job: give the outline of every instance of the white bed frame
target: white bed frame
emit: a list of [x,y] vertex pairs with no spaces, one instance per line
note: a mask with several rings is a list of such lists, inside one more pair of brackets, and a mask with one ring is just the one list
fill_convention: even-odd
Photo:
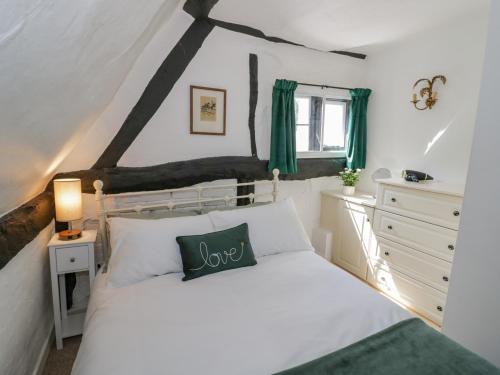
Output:
[[[197,208],[202,209],[206,203],[212,203],[223,202],[225,206],[237,201],[239,199],[249,199],[251,204],[254,203],[255,198],[263,196],[272,196],[272,201],[276,203],[279,187],[279,169],[273,169],[273,179],[270,181],[258,181],[246,183],[227,184],[219,185],[203,185],[181,188],[152,191],[136,192],[113,194],[104,194],[103,189],[104,183],[100,180],[96,180],[92,183],[95,189],[95,198],[97,205],[97,214],[99,221],[99,233],[101,238],[104,260],[105,262],[104,273],[107,268],[108,259],[110,255],[110,248],[106,220],[109,215],[116,216],[125,213],[161,210],[167,209],[171,211],[181,208]],[[235,195],[220,197],[203,197],[203,191],[210,190],[235,188],[237,193],[237,187],[249,186],[265,185],[269,183],[272,187],[272,191],[257,194],[253,193],[242,195]],[[169,194],[171,198],[167,200],[163,199],[157,201],[149,200],[143,204],[140,202],[133,202],[129,206],[125,205],[119,208],[106,208],[106,200],[111,198],[115,200],[123,198],[127,198],[145,196],[155,196]],[[180,192],[197,192],[197,198],[174,198],[172,194]]]

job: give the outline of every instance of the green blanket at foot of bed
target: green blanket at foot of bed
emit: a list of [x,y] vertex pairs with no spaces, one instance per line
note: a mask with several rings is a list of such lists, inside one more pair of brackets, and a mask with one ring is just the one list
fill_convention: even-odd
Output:
[[500,374],[500,370],[482,358],[451,340],[442,334],[429,327],[419,319],[410,319],[401,322],[373,335],[340,350],[294,368],[281,372],[275,375],[342,375],[346,374],[365,375],[439,375],[486,374],[491,375]]

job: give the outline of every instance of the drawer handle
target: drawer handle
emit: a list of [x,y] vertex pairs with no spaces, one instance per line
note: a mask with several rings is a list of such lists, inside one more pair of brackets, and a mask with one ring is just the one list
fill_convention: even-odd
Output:
[[385,277],[381,277],[381,281],[385,282],[386,281]]
[[384,254],[387,256],[390,256],[390,253],[387,251],[386,250]]
[[443,278],[443,281],[448,282],[449,280],[450,279],[446,276],[443,276],[442,280]]
[[461,214],[460,213],[458,210],[455,210],[453,213],[454,216],[457,217]]
[[75,257],[71,257],[70,259],[70,263],[74,263],[76,259]]
[[437,306],[437,310],[441,312],[443,311],[443,310],[442,306]]
[[390,231],[391,230],[393,229],[392,225],[388,225],[387,227]]
[[396,202],[397,201],[396,198],[391,198],[391,199],[392,202]]
[[368,222],[370,222],[370,219],[368,218],[365,220]]
[[452,251],[455,249],[454,246],[455,245],[450,245],[452,244],[448,245],[448,249]]

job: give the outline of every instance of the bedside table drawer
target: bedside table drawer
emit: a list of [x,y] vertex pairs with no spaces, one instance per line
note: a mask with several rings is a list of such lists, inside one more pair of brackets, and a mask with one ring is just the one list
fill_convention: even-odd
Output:
[[86,269],[89,267],[89,250],[87,245],[79,246],[63,248],[56,248],[56,256],[57,272],[68,272]]

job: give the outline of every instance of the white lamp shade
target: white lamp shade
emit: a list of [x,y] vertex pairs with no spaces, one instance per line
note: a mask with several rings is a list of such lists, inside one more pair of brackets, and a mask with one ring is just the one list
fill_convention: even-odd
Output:
[[55,197],[56,221],[67,222],[80,219],[83,217],[82,210],[81,179],[56,179],[54,182],[54,193]]

